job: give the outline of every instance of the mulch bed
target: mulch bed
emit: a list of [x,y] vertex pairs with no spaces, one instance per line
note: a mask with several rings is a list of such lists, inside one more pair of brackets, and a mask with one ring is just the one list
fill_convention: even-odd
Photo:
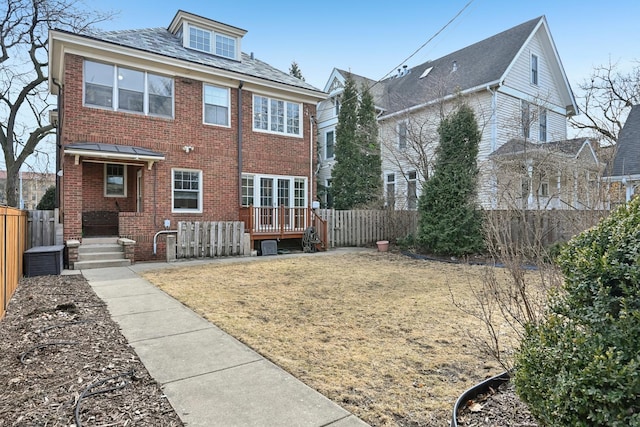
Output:
[[96,295],[82,276],[41,276],[23,279],[9,305],[5,318],[0,321],[0,426],[179,426],[184,426],[158,385],[151,377],[110,316],[104,303]]

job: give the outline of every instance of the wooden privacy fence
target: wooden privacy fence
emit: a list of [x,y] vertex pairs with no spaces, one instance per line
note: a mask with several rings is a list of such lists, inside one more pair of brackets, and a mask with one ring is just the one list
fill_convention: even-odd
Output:
[[345,210],[321,209],[316,212],[318,216],[327,222],[328,236],[328,247],[362,246],[370,244],[380,240],[388,240],[392,241],[416,233],[418,220],[418,212],[405,210]]
[[200,221],[194,222],[180,221],[178,224],[178,229],[176,241],[176,254],[177,258],[197,258],[214,257],[238,255],[245,255],[246,248],[245,241],[244,222],[240,221],[224,222],[216,222]]
[[54,210],[29,210],[27,214],[27,249],[39,246],[50,246],[62,243],[56,243],[56,232],[59,225],[56,220],[56,215]]
[[23,256],[26,249],[26,244],[27,216],[26,212],[17,209],[5,207],[0,207],[0,253],[0,318],[3,318],[10,299],[13,295],[23,274]]

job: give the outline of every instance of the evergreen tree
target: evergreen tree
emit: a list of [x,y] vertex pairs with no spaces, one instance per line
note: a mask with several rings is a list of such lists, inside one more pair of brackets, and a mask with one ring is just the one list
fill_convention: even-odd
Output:
[[354,183],[358,180],[357,144],[356,140],[357,130],[357,119],[358,95],[355,82],[349,74],[345,81],[345,86],[341,99],[341,103],[336,130],[336,138],[334,155],[336,163],[332,171],[332,183],[331,190],[333,197],[333,204],[335,209],[350,209],[356,204]]
[[305,81],[305,80],[299,67],[296,61],[293,61],[290,67],[289,72],[290,75],[295,77],[303,81]]
[[359,149],[360,167],[359,175],[360,177],[358,192],[359,198],[357,205],[373,208],[382,208],[382,174],[380,148],[378,140],[378,128],[373,97],[367,87],[363,85],[361,91],[360,103],[357,114],[358,124],[357,137],[357,141]]
[[438,129],[440,140],[436,153],[435,169],[431,178],[424,184],[418,207],[420,214],[418,236],[418,242],[423,250],[436,254],[461,256],[480,251],[483,247],[482,218],[476,202],[476,194],[478,171],[477,162],[478,148],[481,136],[474,113],[471,108],[464,104],[441,122]]
[[378,141],[378,130],[373,99],[367,87],[363,87],[359,97],[354,79],[349,75],[346,79],[336,131],[335,158],[336,162],[332,172],[332,183],[331,190],[333,197],[333,204],[336,209],[344,209],[380,207],[382,199],[381,157]]
[[56,186],[50,186],[45,192],[43,196],[36,207],[37,210],[51,210],[55,209],[56,201]]

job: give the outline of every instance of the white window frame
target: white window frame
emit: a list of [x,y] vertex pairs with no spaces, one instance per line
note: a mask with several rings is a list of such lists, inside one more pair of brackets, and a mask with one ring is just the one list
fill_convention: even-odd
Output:
[[[238,50],[239,42],[238,38],[227,34],[202,28],[195,25],[189,24],[188,29],[184,38],[183,45],[187,48],[207,53],[213,54],[220,57],[238,61],[239,54]],[[192,44],[191,37],[191,32],[194,31],[200,36],[208,35],[208,49],[206,49],[204,45],[201,47],[196,44]],[[230,41],[232,45],[230,49],[228,47]]]
[[398,149],[403,150],[407,149],[408,131],[408,125],[406,121],[400,121],[397,126],[398,144]]
[[[205,83],[203,85],[203,123],[207,125],[226,127],[229,128],[231,119],[230,96],[230,89],[221,86]],[[227,112],[226,117],[226,124],[222,124],[218,123],[208,122],[206,118],[206,108],[208,104],[215,107],[222,107],[226,108]],[[215,104],[207,103],[207,98],[206,93],[208,87],[216,89],[226,91],[226,105]]]
[[[203,213],[203,175],[202,170],[195,169],[179,168],[171,168],[171,213]],[[194,172],[198,174],[198,209],[184,208],[175,208],[175,194],[176,190],[175,185],[175,172],[185,172],[194,173]],[[179,189],[179,191],[184,191],[184,189]]]
[[538,137],[540,142],[546,142],[548,138],[548,122],[547,111],[544,107],[540,107],[538,116],[539,126],[539,133]]
[[[83,106],[93,108],[105,109],[113,111],[120,111],[135,114],[143,114],[149,116],[167,118],[174,118],[175,110],[175,83],[173,78],[168,76],[152,73],[127,67],[120,66],[116,64],[109,64],[85,59],[83,63]],[[87,64],[96,64],[111,67],[113,75],[111,85],[111,105],[95,104],[86,101],[88,96],[87,84],[96,85],[88,81]],[[119,83],[120,79],[119,69],[143,73],[144,88],[143,89],[143,106],[142,111],[132,109],[120,108],[119,104],[120,92]],[[164,96],[150,92],[149,79],[150,76],[166,79],[171,81],[171,111],[169,115],[150,112],[150,96]],[[98,86],[108,87],[103,85]]]
[[541,180],[539,189],[538,193],[540,197],[549,197],[549,181],[548,179],[545,179]]
[[[115,198],[127,198],[127,164],[119,163],[105,163],[104,166],[104,197]],[[110,194],[108,191],[108,177],[111,175],[108,175],[108,166],[121,166],[123,169],[123,175],[122,173],[123,181],[123,192],[120,194]]]
[[[333,129],[325,132],[325,145],[324,149],[325,157],[326,160],[330,160],[335,158],[335,130]],[[330,133],[332,136],[332,142],[331,146],[332,148],[332,152],[331,156],[329,156],[328,149],[329,146],[328,141],[328,137]]]
[[[407,184],[407,209],[412,210],[416,210],[418,202],[417,175],[417,171],[409,171],[406,176]],[[413,186],[413,194],[411,194],[411,186]]]
[[526,139],[531,138],[531,103],[525,100],[521,100],[521,127],[522,137]]
[[531,54],[530,61],[530,81],[532,85],[534,85],[538,86],[539,84],[539,59],[538,55],[534,54]]
[[[395,172],[385,174],[385,187],[386,203],[389,208],[395,209],[396,195],[396,185]],[[390,189],[394,189],[391,193]]]
[[[243,188],[251,189],[253,194],[251,195],[243,193],[243,206],[249,206],[244,204],[245,200],[253,199],[253,207],[276,207],[279,205],[278,198],[279,181],[284,180],[289,180],[288,193],[288,198],[291,206],[285,206],[289,208],[300,207],[304,207],[308,206],[309,189],[307,177],[303,176],[278,175],[262,174],[258,174],[242,173]],[[272,180],[273,201],[277,206],[261,206],[261,179]],[[295,190],[300,190],[304,187],[304,200],[299,197],[300,192]],[[254,185],[245,185],[248,181],[252,181]],[[258,200],[258,204],[254,203]]]
[[[302,138],[303,134],[303,123],[302,116],[303,104],[270,97],[258,94],[253,94],[252,119],[252,131],[291,136]],[[258,114],[261,115],[265,113],[266,117],[258,117],[258,121],[262,124],[266,124],[266,129],[260,127],[256,127],[256,118]],[[262,109],[260,112],[256,111],[256,103],[259,98]],[[297,106],[298,116],[291,113],[290,107]],[[289,132],[292,126],[297,129],[297,133]],[[282,131],[273,128],[282,126]],[[297,118],[297,123],[292,121]],[[280,119],[275,122],[274,119]],[[277,107],[277,110],[273,110]]]

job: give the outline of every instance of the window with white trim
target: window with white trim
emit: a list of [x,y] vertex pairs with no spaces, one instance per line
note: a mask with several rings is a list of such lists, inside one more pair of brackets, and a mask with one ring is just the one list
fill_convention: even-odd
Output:
[[256,207],[273,207],[282,205],[285,207],[303,207],[307,206],[307,178],[281,175],[264,175],[242,174],[242,202],[243,206],[253,205]]
[[539,192],[538,192],[541,197],[548,197],[549,195],[549,181],[547,180],[542,180],[540,183]]
[[204,84],[204,92],[203,96],[204,100],[204,123],[223,126],[229,126],[229,117],[230,113],[229,102],[230,92],[228,88],[224,88],[208,84]]
[[538,85],[539,76],[538,69],[538,56],[533,54],[531,56],[531,84],[536,85]]
[[288,135],[301,136],[300,116],[301,104],[266,97],[258,95],[254,95],[253,100],[253,130],[280,133]]
[[104,193],[105,197],[127,197],[126,178],[126,173],[127,169],[125,165],[121,164],[104,164]]
[[237,59],[237,38],[220,33],[189,25],[189,37],[187,47],[208,53],[212,53],[218,56],[231,59]]
[[416,171],[410,171],[407,175],[407,207],[409,210],[413,210],[417,209],[417,175]]
[[530,103],[524,100],[521,100],[521,119],[522,137],[526,139],[530,138],[531,116],[531,112]]
[[335,132],[332,130],[325,133],[325,159],[333,159],[335,154],[334,150],[335,146]]
[[398,148],[402,150],[402,149],[406,149],[407,143],[407,123],[403,121],[398,123]]
[[387,207],[394,209],[395,207],[395,173],[391,173],[386,175],[386,197]]
[[547,111],[546,109],[541,107],[539,110],[539,141],[542,142],[546,142],[547,140]]
[[89,106],[106,108],[115,110],[167,117],[173,117],[173,78],[115,65],[84,60],[84,105]]
[[202,171],[189,169],[172,169],[172,212],[185,212],[202,213]]

